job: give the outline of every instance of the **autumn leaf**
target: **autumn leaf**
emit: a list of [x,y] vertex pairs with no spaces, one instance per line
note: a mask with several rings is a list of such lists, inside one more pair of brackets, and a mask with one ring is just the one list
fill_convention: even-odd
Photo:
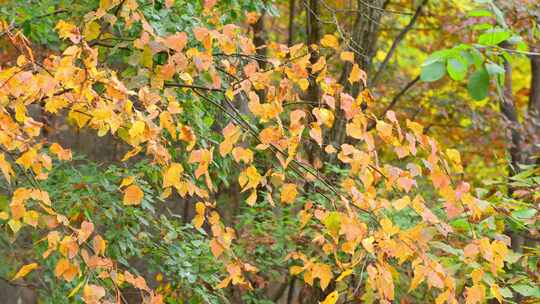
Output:
[[106,293],[105,289],[101,286],[96,285],[92,284],[88,284],[84,286],[82,300],[83,298],[84,303],[89,304],[98,304],[103,297],[105,297]]
[[181,32],[166,37],[164,40],[165,45],[171,49],[175,50],[175,51],[179,52],[183,50],[187,43],[187,39],[188,39],[187,35],[185,32]]
[[326,298],[321,302],[318,303],[322,304],[335,304],[339,298],[339,293],[336,291],[334,291],[327,295]]
[[334,237],[338,236],[341,225],[341,217],[340,213],[336,212],[331,212],[324,218],[323,222],[325,226],[328,230]]
[[27,264],[21,267],[14,277],[10,280],[13,281],[22,278],[29,274],[30,272],[39,267],[40,266],[36,263],[29,263],[31,264]]
[[201,228],[204,222],[205,218],[205,212],[206,208],[203,202],[197,202],[195,208],[196,214],[192,221],[194,227],[198,229]]
[[296,185],[291,183],[287,183],[282,186],[281,195],[281,202],[289,204],[294,202],[296,198],[298,193]]
[[340,59],[344,61],[353,62],[354,62],[354,53],[347,51],[345,51],[340,53]]
[[353,66],[348,79],[351,84],[357,82],[362,81],[365,87],[366,84],[367,78],[367,77],[366,73],[363,70],[362,71],[356,62]]
[[336,36],[327,34],[325,35],[324,35],[320,42],[323,47],[331,48],[336,49],[339,47],[339,42]]
[[181,176],[184,170],[182,165],[178,163],[172,163],[166,170],[164,174],[163,175],[163,188],[166,188],[171,186],[178,187],[180,182]]
[[124,190],[124,194],[123,201],[125,205],[139,205],[141,202],[144,195],[142,190],[136,185],[130,185]]
[[81,228],[78,231],[78,240],[79,244],[81,244],[85,242],[90,236],[94,230],[94,226],[93,223],[86,221],[85,221],[81,224]]
[[53,143],[50,148],[50,151],[56,155],[60,160],[71,160],[72,156],[71,150],[62,148],[59,144],[55,143]]
[[7,182],[10,183],[11,181],[11,177],[15,175],[15,173],[12,168],[10,164],[5,159],[5,157],[3,153],[0,153],[0,169],[2,172]]

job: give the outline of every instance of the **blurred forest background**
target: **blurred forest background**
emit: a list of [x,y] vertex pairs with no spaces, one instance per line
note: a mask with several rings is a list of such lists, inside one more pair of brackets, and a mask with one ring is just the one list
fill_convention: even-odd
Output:
[[[0,0],[0,209],[0,303],[326,303],[538,303],[540,299],[540,166],[540,4],[534,0],[126,0]],[[413,250],[406,240],[417,240],[419,248]]]

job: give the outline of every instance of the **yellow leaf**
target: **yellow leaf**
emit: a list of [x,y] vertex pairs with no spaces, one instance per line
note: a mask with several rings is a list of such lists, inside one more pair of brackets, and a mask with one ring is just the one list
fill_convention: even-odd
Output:
[[196,216],[194,217],[192,222],[194,226],[198,229],[202,227],[205,218],[204,217],[206,208],[203,202],[197,202],[195,207],[196,211]]
[[303,78],[298,81],[298,84],[303,91],[307,90],[309,86],[309,81],[305,78]]
[[183,171],[184,170],[182,165],[178,163],[172,163],[163,175],[163,188],[166,188],[172,186],[178,186],[180,182],[180,178]]
[[146,45],[143,50],[141,60],[141,64],[149,69],[152,69],[153,63],[153,54],[151,48],[147,45]]
[[15,175],[15,173],[12,168],[10,164],[5,159],[5,158],[4,154],[0,153],[0,169],[2,172],[7,182],[10,183],[10,178]]
[[319,278],[320,280],[320,286],[322,290],[325,290],[328,286],[333,276],[332,269],[330,265],[322,263],[318,263],[313,266],[312,271],[314,279],[315,278]]
[[32,148],[31,148],[20,156],[16,161],[16,163],[22,166],[23,168],[28,169],[30,168],[36,159],[37,155],[37,153],[36,149]]
[[222,289],[228,286],[231,280],[232,280],[231,277],[227,277],[221,281],[216,287],[218,289]]
[[1,212],[0,213],[0,220],[4,220],[4,221],[8,219],[9,218],[9,214],[7,212],[3,211]]
[[[193,83],[193,79],[189,73],[185,72],[179,74],[179,78],[181,79],[189,85]],[[232,90],[231,91],[232,93]]]
[[354,62],[354,53],[346,51],[342,52],[341,51],[340,58],[341,60],[350,62]]
[[323,304],[335,304],[339,298],[339,293],[336,291],[334,291],[328,295],[324,300],[324,301],[318,303]]
[[339,42],[336,36],[327,34],[328,35],[324,35],[320,42],[323,47],[332,48],[336,49],[337,48],[339,47]]
[[255,189],[254,192],[253,190],[247,199],[246,202],[249,206],[253,206],[255,203],[257,199],[257,192]]
[[136,121],[131,127],[129,131],[129,133],[130,137],[135,138],[140,137],[144,132],[145,127],[145,123],[142,121]]
[[394,206],[396,210],[401,210],[408,206],[411,202],[410,198],[409,196],[405,196],[395,201]]
[[81,280],[80,283],[71,290],[68,296],[68,298],[70,298],[76,295],[77,293],[80,289],[85,283],[86,282],[85,280]]
[[124,194],[123,201],[125,205],[138,205],[140,204],[144,194],[142,190],[136,185],[131,185],[125,189]]
[[100,24],[95,21],[92,22],[86,25],[83,34],[84,37],[86,41],[94,40],[95,39],[99,36],[100,30]]
[[296,275],[304,271],[304,268],[303,268],[299,266],[291,266],[289,270],[289,271],[291,275]]
[[343,271],[338,277],[335,282],[339,282],[345,278],[352,274],[353,270],[354,269],[350,269]]
[[502,303],[503,299],[503,297],[501,293],[498,285],[494,283],[490,286],[490,290],[493,296],[497,299],[499,303]]
[[473,282],[473,284],[478,284],[482,279],[484,275],[484,271],[480,268],[475,268],[472,272],[471,274]]
[[26,108],[24,104],[22,103],[18,103],[15,107],[15,117],[18,122],[22,122],[26,121],[27,116],[26,115]]
[[399,232],[399,227],[395,226],[390,219],[386,218],[383,218],[380,222],[381,227],[384,232],[390,236],[391,236],[396,233]]
[[295,184],[291,183],[287,183],[283,185],[281,192],[281,196],[280,198],[282,203],[289,203],[289,204],[294,202],[297,196],[298,192]]
[[21,267],[14,277],[10,280],[13,281],[24,277],[33,270],[37,268],[38,268],[39,265],[36,263],[31,263]]
[[10,219],[8,222],[8,224],[13,232],[14,233],[16,234],[20,229],[22,226],[21,222],[18,220]]
[[69,260],[64,258],[58,261],[55,267],[54,273],[57,278],[58,278],[62,277],[65,272],[69,269],[70,265]]
[[315,108],[314,110],[313,108],[313,113],[317,119],[319,123],[321,123],[330,128],[332,127],[334,120],[334,116],[333,112],[325,108]]
[[366,75],[365,71],[361,70],[358,64],[354,64],[349,76],[348,81],[352,84],[361,80],[364,84],[364,87],[366,84],[366,79],[367,75]]
[[77,28],[73,25],[64,21],[65,20],[61,20],[57,23],[56,28],[58,31],[61,38],[65,37],[66,36],[71,32]]
[[127,186],[131,185],[133,182],[135,178],[134,176],[131,176],[124,178],[121,183],[119,187],[121,188]]
[[39,213],[33,210],[30,210],[24,214],[23,221],[25,223],[35,228],[38,225]]
[[373,253],[374,251],[374,245],[373,247],[374,238],[375,237],[371,236],[361,241],[363,246],[369,253]]
[[228,88],[225,93],[225,95],[229,100],[233,100],[234,96],[234,92],[233,92],[232,88]]

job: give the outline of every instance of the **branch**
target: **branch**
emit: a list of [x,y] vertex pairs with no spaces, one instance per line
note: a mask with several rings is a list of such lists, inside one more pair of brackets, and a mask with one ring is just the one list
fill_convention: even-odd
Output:
[[207,87],[195,85],[182,84],[176,83],[165,83],[164,86],[167,87],[174,87],[183,88],[196,89],[208,91],[219,92],[225,92],[223,89]]
[[[416,76],[415,78],[408,83],[407,84],[399,93],[395,95],[391,101],[381,114],[379,117],[380,118],[384,117],[388,111],[392,109],[397,103],[402,96],[420,80],[420,76]],[[367,128],[368,131],[374,128],[375,124],[373,120],[371,120]]]
[[0,37],[4,36],[7,33],[19,27],[24,23],[26,22],[40,19],[55,15],[67,12],[67,10],[65,9],[59,9],[59,10],[49,13],[42,15],[41,15],[25,20],[19,24],[13,24],[8,27],[4,32],[0,33]]
[[389,51],[371,81],[371,86],[376,84],[382,72],[387,66],[389,61],[394,54],[400,42],[404,39],[406,35],[413,27],[421,13],[422,9],[426,4],[429,0],[423,0],[416,10],[414,15],[411,19],[408,24],[397,36],[393,42]]

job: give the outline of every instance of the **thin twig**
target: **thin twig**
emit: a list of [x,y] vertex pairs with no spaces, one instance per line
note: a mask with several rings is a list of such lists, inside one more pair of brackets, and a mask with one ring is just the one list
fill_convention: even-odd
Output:
[[416,10],[414,15],[409,22],[405,28],[397,35],[383,61],[371,81],[371,86],[375,85],[392,57],[401,41],[405,38],[406,34],[412,29],[418,18],[421,14],[423,7],[427,4],[428,0],[423,0]]

